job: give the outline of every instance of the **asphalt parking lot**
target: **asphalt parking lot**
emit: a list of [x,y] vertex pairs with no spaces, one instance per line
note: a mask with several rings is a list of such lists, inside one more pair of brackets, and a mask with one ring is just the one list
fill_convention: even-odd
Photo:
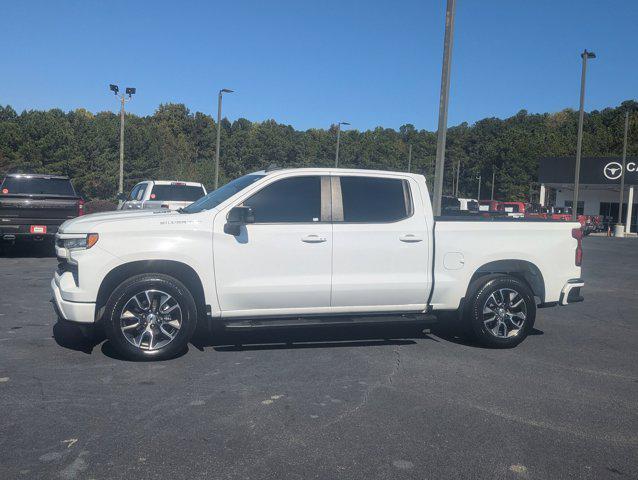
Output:
[[243,478],[352,479],[403,478],[436,479],[563,479],[638,478],[638,240],[629,239],[586,238],[584,246],[585,303],[539,311],[534,334],[514,350],[489,350],[421,331],[414,326],[357,327],[234,334],[200,339],[182,357],[162,363],[133,363],[117,359],[106,342],[92,346],[74,329],[58,324],[50,303],[49,282],[57,260],[41,251],[17,250],[0,260],[0,479],[111,479],[122,478],[157,479]]

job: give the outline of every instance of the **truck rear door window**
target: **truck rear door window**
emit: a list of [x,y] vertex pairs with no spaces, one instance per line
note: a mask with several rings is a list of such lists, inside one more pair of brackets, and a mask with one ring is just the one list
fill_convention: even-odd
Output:
[[156,185],[153,186],[150,196],[150,200],[163,201],[187,201],[194,202],[205,195],[203,188],[200,186],[178,185]]
[[75,197],[76,194],[71,184],[70,180],[57,178],[30,178],[26,177],[7,177],[2,184],[0,191],[10,194],[44,195],[63,196],[68,196]]
[[397,221],[409,217],[412,209],[409,187],[406,181],[398,179],[352,176],[344,176],[340,178],[343,207],[343,222],[376,223]]

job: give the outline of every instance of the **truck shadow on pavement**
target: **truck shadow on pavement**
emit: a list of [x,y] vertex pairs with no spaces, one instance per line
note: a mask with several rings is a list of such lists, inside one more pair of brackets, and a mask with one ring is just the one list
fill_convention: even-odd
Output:
[[[309,327],[297,328],[292,327],[245,331],[228,331],[216,328],[213,332],[203,329],[198,329],[189,345],[201,351],[211,348],[217,352],[227,352],[290,349],[304,349],[385,346],[403,346],[414,345],[425,340],[437,342],[442,341],[477,348],[485,348],[455,331],[435,325],[411,324],[395,324],[390,323],[375,325],[356,325]],[[59,319],[53,328],[53,336],[59,346],[91,355],[95,348],[101,344],[101,352],[108,357],[120,360],[127,360],[120,356],[101,332],[85,333],[77,326]],[[533,328],[529,335],[543,335],[543,331]],[[184,355],[188,352],[187,348],[176,357]]]
[[[226,352],[251,350],[298,349],[354,347],[416,345],[417,341],[428,340],[439,341],[424,332],[424,325],[395,325],[390,324],[370,326],[358,325],[267,329],[255,331],[230,332],[216,329],[212,333],[204,329],[197,330],[189,345],[201,351],[211,348],[218,352]],[[101,350],[104,355],[115,359],[124,360],[100,332],[86,333],[74,324],[58,319],[53,328],[53,336],[57,344],[61,347],[91,355],[95,348],[101,344]],[[188,348],[178,356],[187,354]]]

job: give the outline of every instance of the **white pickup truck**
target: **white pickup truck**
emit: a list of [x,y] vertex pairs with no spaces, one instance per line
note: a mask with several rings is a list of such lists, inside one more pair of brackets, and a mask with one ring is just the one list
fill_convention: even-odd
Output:
[[118,197],[122,202],[118,209],[123,210],[148,209],[159,209],[161,208],[175,210],[189,205],[207,194],[205,187],[201,183],[178,181],[150,180],[140,182],[134,186],[129,195],[122,194]]
[[505,219],[494,221],[460,216],[434,219],[425,178],[417,174],[360,170],[312,168],[264,171],[248,174],[229,183],[179,211],[110,212],[83,216],[63,223],[55,239],[59,265],[51,284],[55,306],[61,318],[84,325],[101,324],[114,347],[127,358],[142,359],[169,358],[184,350],[199,320],[231,328],[250,328],[276,325],[373,321],[376,315],[384,314],[384,321],[402,320],[404,316],[452,317],[454,311],[480,343],[497,348],[518,345],[532,329],[537,306],[564,305],[581,300],[581,231],[578,223]]

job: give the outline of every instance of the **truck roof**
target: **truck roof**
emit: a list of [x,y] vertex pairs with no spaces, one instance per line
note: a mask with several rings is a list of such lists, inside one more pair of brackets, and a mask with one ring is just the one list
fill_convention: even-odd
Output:
[[31,179],[29,178],[46,179],[52,179],[69,180],[69,177],[64,175],[47,174],[31,173],[10,173],[6,175],[6,177],[15,178],[24,178]]
[[305,171],[315,173],[347,173],[370,174],[379,174],[386,175],[390,174],[405,175],[417,177],[421,177],[421,174],[411,173],[400,171],[379,170],[365,169],[352,169],[328,167],[304,167],[302,168],[285,168],[277,169],[271,168],[264,170],[253,172],[251,174],[269,175],[277,173],[296,171]]
[[[203,186],[203,184],[198,182],[194,182],[177,180],[145,180],[144,182],[151,182],[152,183],[156,185],[172,185],[177,184],[189,186]],[[139,183],[143,183],[143,182],[139,182]]]

